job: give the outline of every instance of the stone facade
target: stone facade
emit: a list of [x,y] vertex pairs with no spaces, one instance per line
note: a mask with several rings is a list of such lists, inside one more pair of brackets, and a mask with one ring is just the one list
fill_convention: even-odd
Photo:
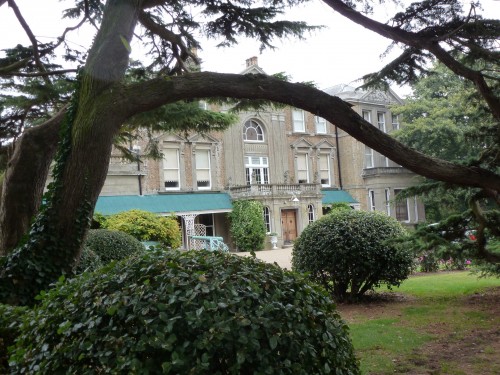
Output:
[[[225,131],[206,134],[156,134],[156,140],[164,155],[163,160],[150,160],[141,158],[141,163],[123,161],[117,152],[113,154],[106,183],[101,195],[174,194],[213,191],[227,192],[232,200],[253,199],[261,201],[265,208],[267,231],[278,233],[278,246],[290,244],[309,223],[321,217],[324,211],[323,194],[324,190],[345,190],[360,204],[352,204],[357,208],[382,210],[392,216],[404,219],[405,208],[391,200],[399,190],[415,183],[415,175],[375,152],[368,166],[365,146],[335,126],[311,114],[289,107],[270,107],[263,111],[239,113],[237,123]],[[383,118],[385,131],[391,132],[393,128],[392,115],[388,106],[402,101],[391,91],[385,93],[377,91],[356,91],[344,84],[325,90],[349,102],[360,115],[371,116],[373,126],[380,126]],[[181,212],[176,214],[184,218],[184,238],[188,234],[186,223],[194,217],[194,224],[206,224],[211,235],[223,236],[225,242],[232,244],[228,231],[229,225],[226,213],[206,211],[188,217]],[[423,206],[417,201],[408,200],[406,210],[407,220],[400,220],[411,226],[424,218]],[[247,60],[247,68],[243,73],[263,73],[255,58]],[[145,140],[137,142],[136,149],[144,150],[146,145]],[[272,248],[268,240],[265,248]],[[227,108],[211,108],[223,111]],[[190,247],[185,239],[184,247]]]

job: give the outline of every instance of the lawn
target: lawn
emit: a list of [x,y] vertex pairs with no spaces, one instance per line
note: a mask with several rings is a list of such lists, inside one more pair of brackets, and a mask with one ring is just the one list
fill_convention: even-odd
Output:
[[381,289],[383,298],[356,305],[340,305],[339,310],[343,318],[349,323],[352,339],[360,361],[363,374],[426,374],[483,375],[500,373],[500,278],[479,278],[466,272],[442,272],[419,276],[413,276],[392,292]]

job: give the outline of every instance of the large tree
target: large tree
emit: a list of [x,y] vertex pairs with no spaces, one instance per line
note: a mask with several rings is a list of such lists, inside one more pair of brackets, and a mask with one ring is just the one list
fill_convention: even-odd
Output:
[[[498,199],[500,176],[480,165],[462,165],[431,157],[404,145],[366,122],[343,101],[308,85],[286,82],[279,78],[262,75],[248,76],[192,71],[193,62],[198,62],[193,50],[200,47],[194,32],[202,31],[209,36],[223,36],[226,45],[236,43],[236,36],[243,35],[257,39],[267,48],[274,37],[301,36],[309,27],[303,23],[275,20],[287,6],[292,6],[304,0],[267,0],[258,5],[246,0],[223,1],[201,0],[167,1],[163,0],[87,0],[75,0],[75,7],[67,11],[66,15],[80,19],[79,24],[89,22],[99,29],[90,48],[83,56],[68,48],[64,51],[68,59],[84,62],[78,74],[74,93],[66,108],[55,94],[47,98],[44,115],[48,120],[26,131],[14,148],[3,182],[0,227],[4,228],[10,214],[3,214],[11,200],[21,202],[30,193],[24,190],[20,196],[15,187],[20,185],[31,187],[33,196],[39,197],[55,147],[52,142],[44,143],[45,155],[35,153],[42,139],[57,139],[56,131],[61,128],[59,150],[55,161],[54,182],[24,244],[8,255],[0,272],[0,300],[16,303],[30,303],[33,296],[62,274],[69,273],[79,253],[96,201],[105,179],[113,141],[124,123],[143,113],[154,110],[166,104],[212,97],[230,97],[240,99],[263,99],[294,106],[323,117],[349,133],[358,140],[418,174],[452,184],[478,187],[487,194]],[[402,56],[414,58],[386,68],[381,78],[392,68],[398,72],[388,78],[398,77],[403,68],[408,76],[430,54],[446,61],[453,71],[474,82],[497,118],[498,100],[482,71],[473,71],[465,65],[454,65],[440,45],[447,35],[473,54],[484,51],[482,58],[491,58],[495,54],[490,45],[494,38],[491,29],[498,31],[498,20],[485,21],[478,16],[461,15],[456,7],[457,1],[419,2],[427,7],[427,13],[411,8],[402,16],[395,16],[396,26],[383,32],[399,43],[408,43],[409,50]],[[29,79],[46,88],[53,87],[56,76],[69,73],[67,69],[50,64],[52,55],[64,43],[66,32],[56,42],[42,45],[37,40],[13,0],[0,0],[0,6],[7,2],[30,38],[31,47],[11,49],[7,60],[0,61],[0,76],[4,80]],[[135,70],[138,78],[131,81],[125,78],[132,68],[129,61],[130,43],[136,33],[150,50],[148,65]],[[355,11],[351,2],[324,1],[356,22],[366,22],[377,30],[377,24]],[[440,23],[431,25],[421,20],[435,17],[429,9],[442,8],[444,4],[452,4],[453,12],[440,14]],[[29,166],[40,156],[46,158],[37,175]],[[192,16],[191,10],[206,18],[204,23]],[[29,106],[19,122],[31,112]],[[422,29],[410,33],[410,26]]]
[[[469,81],[460,78],[452,73],[441,64],[436,64],[431,70],[429,76],[422,79],[413,86],[413,95],[405,101],[404,105],[393,108],[393,112],[402,115],[405,119],[405,127],[396,134],[396,138],[404,143],[429,155],[464,164],[479,164],[494,171],[498,168],[499,144],[497,135],[498,127],[482,99]],[[444,251],[447,257],[462,259],[467,257],[500,265],[500,256],[491,251],[500,238],[499,213],[498,208],[479,189],[454,186],[430,180],[426,180],[423,184],[408,189],[404,195],[420,195],[425,203],[427,219],[438,223],[420,228],[411,240],[412,244],[427,251],[433,248]],[[475,241],[470,241],[467,234],[474,233]],[[437,257],[446,258],[437,253]]]

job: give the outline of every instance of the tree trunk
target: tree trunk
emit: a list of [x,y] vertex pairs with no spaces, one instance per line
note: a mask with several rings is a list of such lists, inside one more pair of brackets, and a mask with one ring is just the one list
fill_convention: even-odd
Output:
[[79,256],[81,245],[85,237],[93,210],[107,173],[113,139],[124,120],[123,111],[115,110],[114,104],[101,96],[107,91],[112,91],[112,87],[123,79],[128,64],[129,46],[137,20],[141,0],[109,0],[106,5],[100,30],[96,36],[84,69],[78,80],[79,84],[63,125],[66,132],[60,144],[54,170],[54,182],[46,206],[40,213],[32,226],[28,241],[9,255],[6,263],[0,274],[0,301],[12,304],[32,304],[36,295],[64,274],[71,274],[74,263]]
[[50,165],[55,153],[59,136],[59,127],[66,111],[62,110],[51,119],[42,125],[27,129],[15,145],[13,154],[9,161],[2,185],[0,200],[0,256],[5,255],[17,245],[21,239],[28,231],[31,221],[39,209]]

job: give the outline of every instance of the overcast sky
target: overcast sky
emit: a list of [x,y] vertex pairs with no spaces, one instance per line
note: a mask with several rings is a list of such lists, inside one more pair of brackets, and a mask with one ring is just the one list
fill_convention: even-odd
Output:
[[[398,54],[397,49],[384,58],[381,57],[391,42],[357,25],[335,13],[320,1],[316,0],[288,11],[286,18],[293,20],[303,20],[312,25],[325,25],[324,29],[305,35],[306,39],[302,41],[291,39],[275,42],[277,49],[273,51],[267,50],[260,53],[258,43],[243,39],[237,46],[229,48],[214,48],[219,41],[211,40],[204,43],[199,55],[203,61],[202,70],[219,72],[238,73],[245,69],[245,59],[257,55],[260,67],[270,74],[284,71],[292,77],[293,81],[314,81],[321,89],[341,83],[356,84],[355,80],[364,75],[378,70]],[[51,2],[55,9],[63,9],[71,0],[65,1],[61,4],[55,0],[18,0],[17,3],[38,39],[44,41],[61,34],[65,26],[61,20],[59,11],[49,12]],[[28,40],[23,31],[16,22],[12,11],[4,4],[0,9],[0,49],[12,46],[14,42],[21,40],[27,45]],[[482,0],[487,18],[500,18],[500,0]],[[87,44],[95,32],[74,32],[68,38],[73,44]],[[390,15],[385,6],[377,6],[376,11],[377,19],[385,21]],[[409,89],[393,87],[395,91],[404,96]],[[140,42],[134,41],[132,47],[135,54],[139,51]]]

